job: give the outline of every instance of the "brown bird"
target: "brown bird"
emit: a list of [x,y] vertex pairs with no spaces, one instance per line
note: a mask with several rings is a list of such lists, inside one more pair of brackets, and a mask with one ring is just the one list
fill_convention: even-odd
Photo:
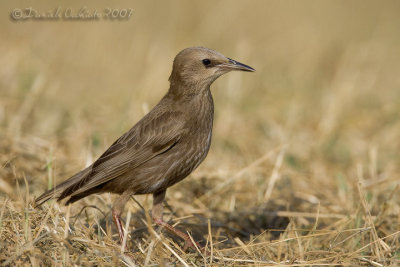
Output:
[[178,230],[162,220],[163,204],[167,188],[182,180],[195,170],[204,159],[209,151],[211,141],[214,111],[213,99],[210,90],[210,86],[218,77],[232,70],[249,71],[255,71],[253,68],[226,57],[216,51],[202,47],[191,47],[183,50],[175,57],[170,78],[170,87],[167,93],[155,107],[127,132],[118,139],[91,165],[73,176],[67,180],[44,193],[35,200],[35,207],[54,197],[59,201],[68,197],[66,204],[72,203],[94,193],[110,192],[120,194],[114,203],[112,209],[112,215],[118,230],[121,243],[124,235],[124,231],[120,220],[120,216],[126,203],[133,194],[153,194],[153,202],[152,217],[155,223],[162,226],[185,240],[185,246],[195,247],[188,235]]

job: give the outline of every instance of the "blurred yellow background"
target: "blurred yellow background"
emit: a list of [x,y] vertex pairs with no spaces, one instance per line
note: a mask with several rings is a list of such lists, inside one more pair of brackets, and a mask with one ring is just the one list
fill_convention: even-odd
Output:
[[[399,103],[399,29],[399,2],[343,1],[300,1],[296,2],[266,1],[204,1],[197,3],[182,1],[119,1],[115,2],[101,1],[83,3],[76,1],[62,3],[15,1],[2,4],[2,40],[0,44],[2,63],[0,67],[2,126],[10,125],[36,80],[40,78],[40,90],[30,113],[20,126],[23,133],[50,139],[74,135],[96,133],[102,137],[113,137],[129,127],[142,116],[146,109],[151,108],[167,90],[172,61],[177,52],[186,47],[199,45],[209,47],[256,68],[256,74],[232,73],[217,81],[213,88],[217,110],[216,139],[223,139],[240,149],[263,150],[271,143],[276,143],[274,132],[285,142],[305,129],[330,132],[338,127],[353,127],[389,113],[398,111]],[[128,20],[70,21],[12,21],[6,14],[14,8],[32,7],[43,12],[59,7],[77,10],[84,6],[101,12],[106,8],[133,8],[133,14]],[[376,126],[369,136],[378,134],[381,127]],[[316,140],[305,135],[306,140]],[[285,133],[277,133],[279,128]]]
[[[379,149],[379,160],[396,169],[399,162],[400,58],[400,35],[398,31],[400,4],[396,1],[379,2],[375,1],[205,1],[194,3],[186,1],[120,1],[111,3],[106,1],[56,3],[15,1],[3,3],[1,21],[2,29],[0,79],[0,130],[13,136],[38,137],[50,143],[57,158],[67,157],[69,174],[99,154],[154,106],[168,89],[168,80],[174,56],[182,49],[191,46],[206,46],[255,68],[257,73],[231,73],[218,80],[212,87],[216,108],[216,118],[211,153],[199,170],[233,170],[247,165],[267,152],[281,145],[289,145],[285,157],[289,167],[324,173],[327,178],[354,169],[355,162],[364,161],[367,165],[371,150]],[[133,8],[132,17],[124,20],[73,21],[11,20],[9,14],[16,8],[24,9],[31,7],[43,13],[58,8],[76,11],[83,7],[103,13],[106,8],[118,9]],[[331,167],[339,169],[329,174]]]
[[[34,171],[15,162],[16,175],[11,168],[0,170],[9,185],[0,190],[11,199],[16,177],[21,179],[23,172],[31,184],[32,194],[37,196],[46,188],[49,175],[43,168],[44,163],[54,160],[54,176],[57,181],[64,180],[103,152],[112,142],[141,118],[166,93],[173,59],[180,50],[192,46],[206,46],[256,69],[255,73],[228,73],[211,85],[216,111],[212,145],[209,155],[193,176],[216,180],[226,187],[215,201],[203,199],[205,207],[231,211],[237,208],[257,207],[271,199],[290,210],[316,212],[317,206],[321,213],[355,214],[359,212],[358,181],[363,181],[372,213],[377,214],[398,183],[400,167],[400,1],[156,1],[71,1],[60,3],[52,1],[1,1],[0,80],[0,129],[2,162],[11,162],[16,154],[6,147],[13,140],[26,140],[21,151],[30,151],[41,159]],[[119,9],[133,8],[133,14],[129,19],[88,21],[44,20],[11,20],[10,13],[16,8],[24,9],[31,7],[44,13],[58,8],[77,10],[83,7],[103,13],[106,8]],[[399,193],[393,194],[388,201],[388,214],[398,214]],[[185,188],[193,182],[190,177],[172,189],[174,199],[178,202],[180,189]],[[44,153],[30,146],[34,143],[38,147],[44,147]],[[255,163],[250,171],[238,172]],[[223,183],[236,176],[229,186]],[[396,227],[396,219],[387,228]],[[266,161],[262,157],[272,152]]]
[[[31,2],[18,1],[3,3],[2,29],[0,79],[0,123],[3,131],[11,132],[15,136],[35,136],[51,142],[57,156],[68,155],[75,166],[84,164],[90,148],[96,157],[120,135],[152,108],[168,89],[168,80],[174,56],[182,49],[191,46],[206,46],[257,69],[255,74],[231,73],[221,78],[212,86],[216,107],[216,119],[211,153],[202,167],[229,169],[235,166],[245,166],[268,151],[280,145],[288,145],[289,164],[311,163],[321,159],[328,166],[340,164],[340,168],[352,166],[352,162],[365,159],[371,147],[379,147],[381,160],[398,164],[399,139],[400,79],[400,35],[398,31],[400,4],[395,1],[382,3],[375,1],[236,1],[204,1],[196,3],[185,1],[120,1],[111,3],[106,1],[52,3],[51,1]],[[80,20],[71,21],[13,20],[8,15],[14,8],[31,8],[41,12],[53,11],[59,6],[62,12],[69,8],[75,12],[83,7],[103,14],[106,8],[119,9],[133,8],[133,14],[129,19],[88,21]]]

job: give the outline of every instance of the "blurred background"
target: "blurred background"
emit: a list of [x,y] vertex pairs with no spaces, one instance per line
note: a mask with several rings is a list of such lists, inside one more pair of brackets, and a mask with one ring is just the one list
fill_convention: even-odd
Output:
[[[331,165],[349,166],[353,161],[364,160],[371,148],[381,150],[379,161],[398,166],[400,90],[399,16],[400,4],[396,1],[381,3],[374,1],[304,1],[294,2],[266,1],[238,2],[234,4],[229,1],[203,1],[199,3],[189,3],[185,1],[170,1],[161,3],[157,1],[116,1],[111,4],[107,1],[88,2],[84,5],[76,0],[60,5],[44,1],[35,2],[14,1],[2,4],[1,25],[2,29],[0,79],[0,118],[1,132],[11,132],[13,136],[38,137],[51,144],[56,157],[67,156],[73,169],[91,154],[97,156],[122,133],[127,130],[158,102],[168,88],[168,80],[174,56],[182,49],[191,46],[206,46],[255,68],[257,73],[232,73],[221,78],[212,87],[216,108],[216,117],[212,151],[201,169],[228,169],[245,165],[281,144],[289,144],[287,159],[295,167],[312,158],[311,164],[321,159]],[[106,8],[117,9],[133,8],[133,14],[130,18],[123,20],[71,21],[11,20],[9,14],[15,8],[25,9],[30,7],[42,13],[60,8],[64,11],[69,8],[76,12],[83,7],[103,13]]]
[[[388,203],[388,214],[398,214],[400,209],[397,187],[400,168],[400,49],[400,2],[396,1],[177,1],[150,1],[72,1],[61,3],[50,1],[2,1],[0,56],[0,119],[1,195],[15,200],[15,179],[23,183],[23,176],[28,179],[31,195],[38,195],[54,181],[62,181],[96,158],[117,138],[153,107],[166,92],[174,56],[182,49],[192,46],[209,47],[256,69],[256,73],[230,73],[217,80],[212,87],[216,110],[212,146],[208,157],[192,176],[171,189],[167,195],[171,201],[182,201],[194,206],[183,214],[208,208],[231,212],[261,206],[275,205],[287,210],[342,214],[349,214],[359,211],[357,185],[361,180],[373,213],[378,213],[384,200]],[[107,9],[134,9],[129,19],[72,20],[12,20],[9,13],[15,8],[30,8],[42,12],[70,8],[76,12],[82,7],[102,13]],[[399,221],[391,226],[398,229]],[[190,188],[190,194],[181,188]]]

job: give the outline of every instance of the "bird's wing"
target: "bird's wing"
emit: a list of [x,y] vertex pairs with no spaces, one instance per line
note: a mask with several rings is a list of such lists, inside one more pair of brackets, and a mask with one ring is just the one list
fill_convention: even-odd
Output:
[[146,116],[140,121],[130,130],[123,135],[117,140],[102,154],[98,160],[94,162],[91,173],[79,182],[64,191],[59,199],[62,199],[68,196],[74,196],[114,179],[123,174],[137,167],[151,159],[165,152],[170,149],[178,143],[184,131],[184,122],[180,118],[183,114],[180,112],[165,112],[155,117]]

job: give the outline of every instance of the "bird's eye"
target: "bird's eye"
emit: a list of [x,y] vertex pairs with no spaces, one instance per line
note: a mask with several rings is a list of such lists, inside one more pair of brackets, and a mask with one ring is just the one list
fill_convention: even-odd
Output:
[[211,61],[208,59],[203,59],[202,61],[205,66],[209,65],[210,63],[211,65]]

